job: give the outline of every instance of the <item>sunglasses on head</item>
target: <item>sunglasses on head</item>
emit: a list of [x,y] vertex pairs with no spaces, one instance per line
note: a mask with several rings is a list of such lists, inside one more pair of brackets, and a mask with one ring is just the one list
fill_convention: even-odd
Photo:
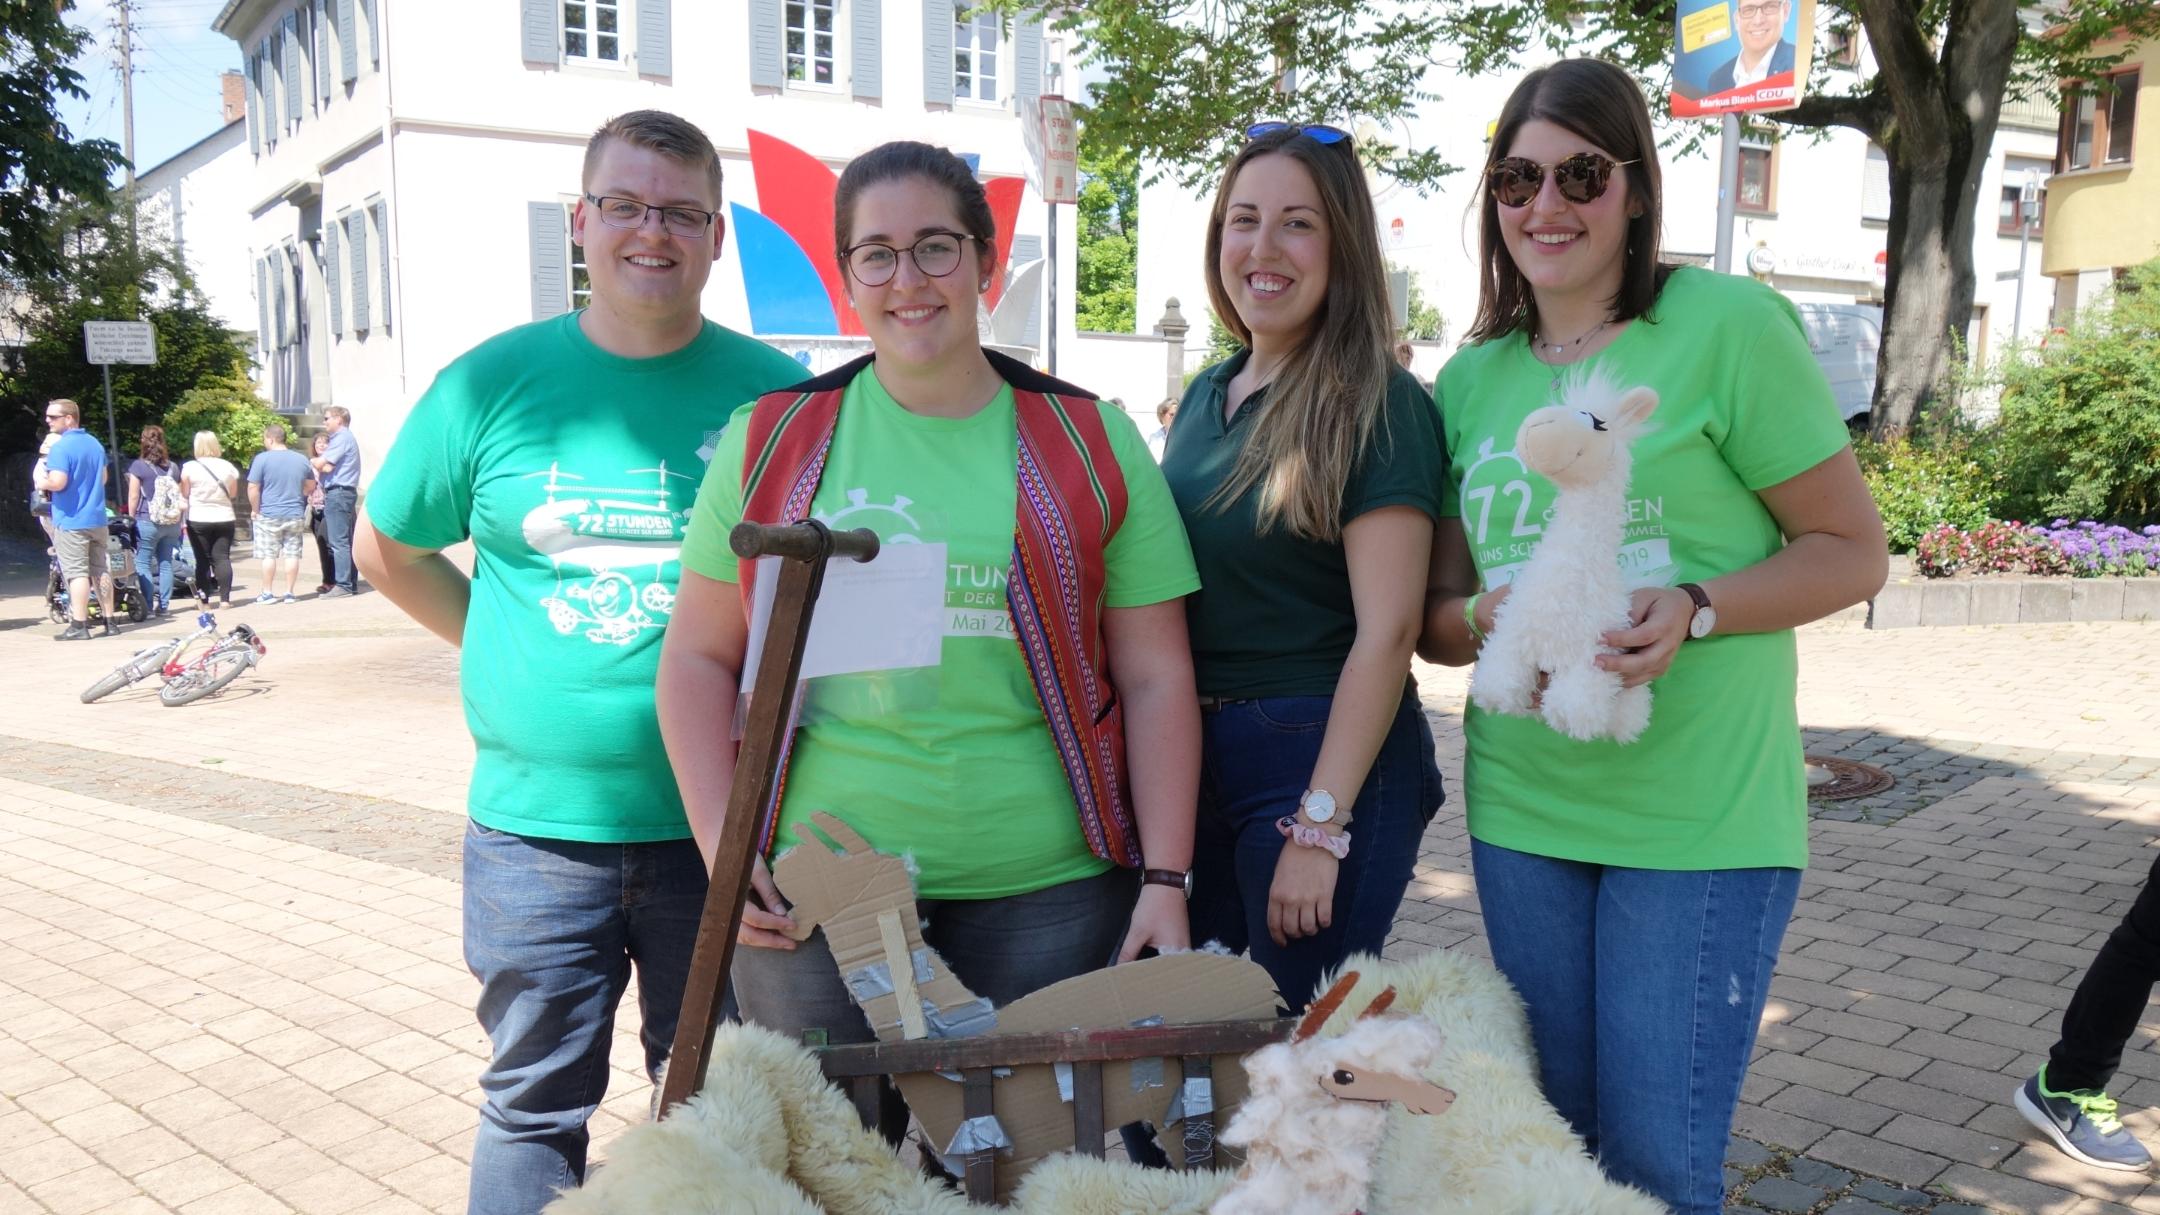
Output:
[[1496,162],[1488,172],[1487,182],[1490,193],[1499,204],[1510,207],[1525,207],[1536,198],[1549,171],[1562,198],[1572,203],[1588,204],[1605,194],[1613,169],[1639,162],[1635,160],[1617,162],[1596,153],[1584,152],[1572,155],[1552,165],[1543,165],[1522,157],[1506,157]]
[[1336,127],[1320,124],[1297,124],[1276,121],[1258,123],[1246,129],[1247,139],[1257,139],[1280,131],[1291,131],[1324,145],[1352,142],[1354,137],[1348,132]]

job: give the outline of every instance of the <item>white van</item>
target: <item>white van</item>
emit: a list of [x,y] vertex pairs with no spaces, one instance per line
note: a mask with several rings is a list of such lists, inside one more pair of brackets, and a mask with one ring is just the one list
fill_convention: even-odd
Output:
[[1830,383],[1842,416],[1850,423],[1865,425],[1870,412],[1882,331],[1882,309],[1877,305],[1806,302],[1796,304],[1813,353]]

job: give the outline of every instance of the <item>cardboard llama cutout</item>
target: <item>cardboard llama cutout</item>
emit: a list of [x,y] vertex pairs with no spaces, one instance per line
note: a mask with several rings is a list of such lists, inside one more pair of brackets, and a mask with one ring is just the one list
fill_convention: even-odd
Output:
[[[1478,657],[1469,690],[1474,703],[1491,712],[1525,715],[1536,713],[1555,730],[1580,740],[1609,738],[1622,744],[1635,740],[1648,724],[1652,699],[1649,685],[1623,689],[1620,675],[1597,668],[1596,657],[1616,651],[1601,642],[1602,633],[1631,625],[1630,598],[1618,561],[1624,533],[1632,460],[1629,448],[1658,404],[1655,392],[1644,386],[1620,392],[1599,373],[1571,380],[1561,391],[1561,404],[1538,409],[1526,417],[1516,436],[1516,454],[1526,468],[1551,480],[1559,493],[1535,552],[1517,574]],[[1539,676],[1549,679],[1540,697]]]

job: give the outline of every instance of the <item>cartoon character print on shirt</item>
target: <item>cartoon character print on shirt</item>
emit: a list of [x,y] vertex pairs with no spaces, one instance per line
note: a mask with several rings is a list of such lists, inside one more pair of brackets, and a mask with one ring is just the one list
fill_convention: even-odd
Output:
[[626,646],[647,630],[665,628],[676,596],[668,567],[678,560],[682,539],[700,476],[671,470],[664,459],[657,466],[624,470],[620,474],[590,476],[563,470],[558,462],[523,479],[545,478],[543,502],[526,513],[521,527],[526,544],[551,562],[556,576],[555,592],[539,601],[556,631],[566,636],[579,631],[594,644]]
[[[1543,477],[1530,473],[1512,449],[1495,452],[1496,437],[1487,435],[1477,447],[1477,458],[1463,475],[1459,506],[1463,526],[1486,589],[1497,589],[1512,582],[1535,549],[1550,518],[1555,498],[1554,486]],[[1672,555],[1672,540],[1664,521],[1664,497],[1630,498],[1623,544],[1618,555],[1629,589],[1677,584],[1680,569]]]

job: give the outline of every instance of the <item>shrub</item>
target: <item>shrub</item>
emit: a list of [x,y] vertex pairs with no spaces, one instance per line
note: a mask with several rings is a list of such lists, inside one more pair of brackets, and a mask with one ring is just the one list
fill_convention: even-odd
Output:
[[1923,535],[1944,523],[1962,532],[1978,528],[1990,520],[1990,505],[1996,491],[1996,483],[1965,440],[1951,437],[1932,445],[1902,438],[1879,442],[1863,438],[1856,441],[1855,450],[1884,522],[1891,552],[1912,552]]
[[2160,521],[2160,258],[2135,268],[2100,301],[2079,310],[2066,332],[2055,334],[2041,350],[2015,352],[2004,359],[2002,412],[1988,439],[2004,489],[1996,505],[2000,513],[2029,518],[2107,519],[2135,525]]
[[291,420],[273,413],[255,393],[252,384],[238,376],[215,378],[185,392],[163,421],[169,444],[177,459],[191,455],[193,434],[206,429],[216,434],[226,458],[244,471],[262,447],[262,432],[269,424],[282,423],[291,428]]

